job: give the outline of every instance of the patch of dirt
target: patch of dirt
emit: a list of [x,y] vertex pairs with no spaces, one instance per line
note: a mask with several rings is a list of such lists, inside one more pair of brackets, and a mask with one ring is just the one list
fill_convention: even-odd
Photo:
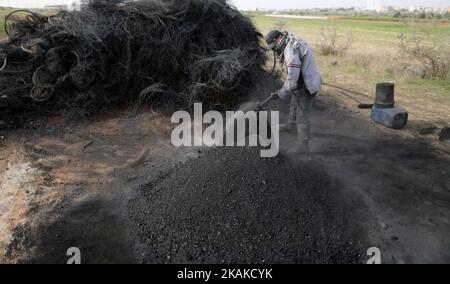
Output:
[[16,255],[13,253],[8,253],[9,249],[9,244],[13,243],[14,235],[15,226],[22,226],[28,222],[27,217],[33,212],[34,200],[39,194],[40,189],[37,184],[42,182],[42,174],[40,170],[34,167],[28,162],[14,161],[8,163],[5,169],[1,171],[0,178],[0,230],[0,262],[5,263],[15,259]]
[[68,125],[57,119],[37,119],[26,125],[22,129],[9,131],[0,150],[0,229],[0,263],[30,262],[64,263],[67,258],[66,251],[69,247],[77,246],[83,249],[85,262],[130,262],[134,257],[134,251],[127,239],[126,222],[122,221],[126,213],[120,208],[126,205],[130,190],[151,176],[148,172],[165,164],[171,164],[174,156],[184,157],[185,153],[170,147],[169,133],[172,126],[168,118],[152,112],[140,113],[119,112],[105,117],[101,117],[94,121]]
[[[351,101],[331,93],[325,93],[316,103],[312,121],[313,136],[311,149],[316,162],[321,164],[329,175],[339,181],[345,199],[350,200],[355,204],[354,222],[361,224],[366,228],[369,245],[381,248],[383,263],[450,263],[450,242],[448,236],[450,232],[450,224],[448,220],[450,213],[450,180],[449,176],[450,162],[450,145],[438,141],[436,136],[422,136],[418,133],[423,125],[412,116],[409,124],[405,130],[392,130],[374,123],[370,118],[370,110],[358,110]],[[292,135],[284,134],[281,138],[283,149],[289,148],[296,140]]]

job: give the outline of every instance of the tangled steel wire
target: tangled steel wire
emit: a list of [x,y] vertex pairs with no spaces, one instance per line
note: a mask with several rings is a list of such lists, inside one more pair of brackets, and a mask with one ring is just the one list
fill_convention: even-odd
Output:
[[225,0],[148,0],[124,1],[86,0],[80,11],[64,12],[49,17],[31,12],[25,17],[8,21],[9,42],[0,44],[0,106],[28,109],[74,110],[87,114],[108,106],[139,103],[162,106],[168,109],[179,108],[190,109],[194,102],[201,101],[207,106],[232,104],[245,95],[262,69],[266,59],[260,40],[261,36],[248,18],[242,15]]

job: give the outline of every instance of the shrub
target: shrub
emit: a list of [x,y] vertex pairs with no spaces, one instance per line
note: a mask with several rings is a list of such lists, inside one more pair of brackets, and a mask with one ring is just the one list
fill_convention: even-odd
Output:
[[447,80],[450,72],[450,38],[443,37],[439,38],[431,35],[425,32],[418,33],[417,31],[408,36],[404,35],[405,34],[400,35],[400,48],[401,52],[413,60],[417,61],[423,66],[426,78],[435,79]]
[[288,25],[287,21],[283,19],[278,19],[275,24],[274,28],[280,31],[285,31]]
[[342,55],[353,43],[353,35],[351,31],[348,31],[342,34],[338,32],[335,24],[331,25],[322,25],[321,30],[321,38],[319,44],[319,48],[322,55]]

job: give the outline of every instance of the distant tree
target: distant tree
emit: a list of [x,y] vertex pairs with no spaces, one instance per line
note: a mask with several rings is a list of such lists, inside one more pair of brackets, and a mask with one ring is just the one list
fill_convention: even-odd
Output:
[[321,29],[321,38],[319,44],[321,54],[326,56],[331,55],[342,55],[346,50],[350,48],[353,43],[353,35],[351,30],[346,31],[344,34],[338,32],[335,21],[331,25],[329,23],[328,25],[322,24]]
[[402,16],[401,12],[397,11],[399,12],[396,12],[393,16],[393,17],[398,18]]
[[418,16],[419,19],[426,19],[427,18],[427,14],[425,12],[421,12]]
[[288,26],[288,22],[285,20],[280,18],[276,21],[275,26],[274,28],[280,31],[282,31],[286,30],[287,26]]

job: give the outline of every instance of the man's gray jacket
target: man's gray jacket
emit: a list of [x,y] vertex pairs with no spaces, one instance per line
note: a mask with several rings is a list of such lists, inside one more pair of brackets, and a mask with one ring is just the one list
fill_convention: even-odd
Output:
[[287,45],[284,51],[284,57],[288,73],[286,82],[279,92],[279,97],[285,100],[290,98],[294,94],[296,90],[302,88],[303,83],[310,94],[314,94],[320,91],[322,83],[321,74],[315,57],[311,49],[306,42],[301,39],[290,37],[288,41]]

